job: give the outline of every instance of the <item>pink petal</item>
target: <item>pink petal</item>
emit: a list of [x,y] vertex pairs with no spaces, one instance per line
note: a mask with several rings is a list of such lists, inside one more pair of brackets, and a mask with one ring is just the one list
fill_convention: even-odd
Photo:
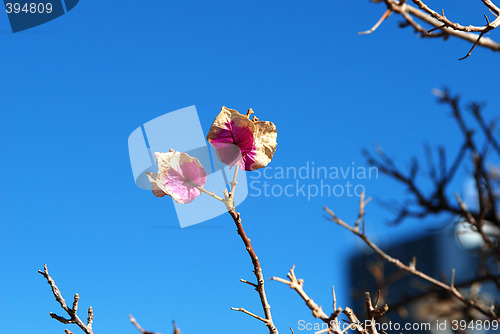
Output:
[[207,136],[208,141],[213,145],[221,162],[226,164],[231,167],[237,163],[254,149],[253,129],[254,125],[248,118],[240,114],[236,110],[228,109],[223,107],[213,124]]
[[206,182],[207,176],[206,172],[197,159],[183,152],[171,152],[166,153],[155,153],[159,170],[156,176],[152,173],[148,173],[148,177],[152,183],[154,195],[160,197],[160,195],[168,194],[177,202],[183,204],[190,203],[197,197],[201,195],[201,191],[196,186],[203,186]]
[[241,169],[249,171],[264,167],[270,162],[276,148],[276,141],[277,135],[276,128],[272,122],[260,122],[254,118],[255,121],[250,120],[248,116],[241,115],[238,111],[222,107],[221,111],[214,121],[207,136],[207,140],[213,145],[221,162],[226,164],[231,167],[238,163]]

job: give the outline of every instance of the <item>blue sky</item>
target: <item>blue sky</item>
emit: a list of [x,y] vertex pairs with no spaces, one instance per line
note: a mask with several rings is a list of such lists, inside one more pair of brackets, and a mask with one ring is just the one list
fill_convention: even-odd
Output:
[[[128,135],[141,124],[176,109],[196,105],[205,134],[222,105],[243,111],[252,107],[260,119],[273,121],[278,129],[278,149],[270,166],[303,166],[307,161],[324,166],[365,166],[361,150],[379,144],[404,167],[413,153],[421,156],[423,142],[428,141],[457,149],[459,134],[445,107],[436,105],[431,89],[446,86],[470,100],[488,101],[488,115],[494,116],[499,102],[498,89],[491,80],[496,77],[498,55],[479,47],[467,61],[457,61],[469,50],[469,43],[451,39],[447,41],[418,39],[409,29],[397,29],[398,17],[392,17],[374,34],[360,37],[357,32],[370,28],[385,9],[367,1],[342,2],[324,1],[81,1],[71,12],[42,26],[12,35],[5,12],[0,13],[0,104],[1,202],[0,263],[0,319],[5,333],[63,333],[64,326],[49,318],[48,312],[62,313],[38,271],[45,262],[67,300],[79,292],[82,312],[89,304],[95,308],[95,333],[137,333],[126,318],[130,312],[149,330],[169,332],[174,318],[184,333],[266,333],[266,328],[256,320],[230,310],[233,305],[261,314],[257,293],[239,282],[240,278],[252,279],[251,264],[228,214],[192,228],[180,229],[171,199],[159,199],[135,186],[130,166],[127,145]],[[361,246],[353,237],[323,218],[322,206],[327,205],[348,220],[356,217],[357,198],[342,197],[290,198],[248,198],[238,209],[262,263],[265,277],[284,276],[293,263],[310,296],[329,310],[331,284],[336,285],[339,306],[349,306],[348,257]],[[309,310],[291,290],[275,282],[266,283],[275,323],[284,334],[300,320],[313,321]],[[388,213],[373,203],[368,208],[367,227],[376,240],[401,239],[426,231],[423,225],[411,221],[399,227],[387,227]],[[386,177],[364,181],[369,196],[399,198],[405,193]],[[484,9],[459,0],[446,14],[481,25]]]

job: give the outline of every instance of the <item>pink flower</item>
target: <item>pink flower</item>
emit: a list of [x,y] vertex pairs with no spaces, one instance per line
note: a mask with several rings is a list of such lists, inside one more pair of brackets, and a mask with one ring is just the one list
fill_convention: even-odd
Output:
[[277,133],[275,125],[271,122],[267,121],[259,121],[255,116],[251,121],[249,117],[253,112],[251,108],[246,115],[241,115],[238,111],[222,107],[222,109],[214,121],[206,138],[215,148],[220,161],[231,167],[238,164],[242,170],[251,171],[264,167],[271,161],[277,146]]
[[207,179],[207,175],[205,170],[197,159],[183,152],[182,153],[171,150],[167,153],[156,152],[155,155],[157,160],[158,170],[158,174],[146,172],[148,178],[152,185],[152,190],[155,196],[160,197],[167,195],[171,196],[173,200],[179,203],[184,204],[192,202],[195,198],[201,195],[201,191],[198,187],[205,185]]

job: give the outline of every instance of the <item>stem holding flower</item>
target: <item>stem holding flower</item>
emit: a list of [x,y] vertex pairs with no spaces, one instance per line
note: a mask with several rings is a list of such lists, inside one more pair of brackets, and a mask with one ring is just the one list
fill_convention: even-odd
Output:
[[255,116],[250,120],[253,110],[249,109],[246,115],[242,115],[237,111],[223,107],[214,121],[206,138],[216,150],[219,160],[230,167],[235,167],[233,178],[230,184],[230,190],[225,189],[223,198],[205,189],[207,175],[205,170],[198,160],[183,152],[176,152],[172,149],[167,153],[155,152],[158,166],[158,174],[147,173],[154,195],[158,197],[171,196],[174,201],[184,204],[190,203],[197,197],[204,193],[224,203],[236,226],[238,234],[241,238],[250,257],[254,268],[254,273],[257,280],[256,284],[244,280],[240,280],[254,287],[259,294],[265,317],[261,317],[241,308],[231,308],[240,311],[262,321],[268,327],[270,334],[279,334],[273,322],[271,312],[264,286],[264,278],[259,260],[243,227],[240,215],[236,210],[234,203],[234,199],[239,169],[250,171],[265,167],[271,161],[277,146],[276,140],[277,136],[276,126],[272,122],[261,121]]
[[[254,273],[257,280],[257,284],[249,284],[254,286],[260,297],[265,316],[265,319],[254,315],[242,308],[237,309],[232,307],[232,309],[246,313],[264,322],[268,329],[271,334],[278,334],[278,331],[273,322],[271,312],[271,307],[268,302],[265,290],[264,283],[264,278],[260,262],[254,250],[250,240],[246,234],[243,227],[240,215],[234,208],[228,211],[235,223],[239,234],[246,247],[246,249],[252,261],[254,268]],[[250,282],[244,282],[248,284]]]
[[262,306],[265,314],[265,318],[260,317],[242,308],[230,308],[233,310],[245,313],[263,322],[268,327],[270,334],[278,334],[278,331],[273,322],[271,312],[271,307],[267,299],[264,284],[264,278],[259,259],[254,250],[250,239],[246,234],[242,224],[240,213],[236,212],[234,205],[234,194],[237,183],[238,167],[236,167],[231,185],[231,190],[226,199],[225,203],[228,209],[228,212],[233,219],[236,225],[238,234],[241,238],[251,259],[254,269],[254,273],[257,280],[257,284],[252,283],[242,280],[242,282],[249,284],[255,287],[256,290],[259,294]]

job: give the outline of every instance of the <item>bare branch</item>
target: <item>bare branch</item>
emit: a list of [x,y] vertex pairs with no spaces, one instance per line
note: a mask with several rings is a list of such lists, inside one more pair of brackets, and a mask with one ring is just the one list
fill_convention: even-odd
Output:
[[[428,7],[425,3],[420,0],[412,0],[418,7],[418,8],[408,4],[403,0],[384,0],[387,10],[377,23],[369,30],[363,33],[370,33],[376,30],[381,23],[389,16],[387,13],[394,13],[399,14],[405,18],[407,24],[400,25],[402,27],[410,25],[423,37],[441,37],[445,39],[452,36],[471,42],[473,46],[467,55],[461,59],[467,58],[475,47],[476,45],[496,51],[500,51],[500,44],[483,35],[496,28],[500,25],[500,19],[497,6],[490,0],[482,0],[486,7],[497,17],[491,22],[487,19],[485,26],[465,26],[450,20],[444,15],[444,10],[441,15]],[[415,21],[414,18],[422,21],[432,26],[432,29],[426,30]],[[436,30],[441,30],[441,33],[431,33]]]
[[292,289],[295,290],[304,301],[309,309],[311,310],[314,317],[320,319],[329,326],[330,333],[341,334],[343,333],[339,326],[338,317],[342,310],[340,307],[336,309],[336,300],[334,288],[332,287],[333,300],[334,312],[329,316],[323,311],[322,307],[316,304],[306,293],[303,288],[304,280],[302,279],[297,279],[294,271],[295,267],[294,265],[287,275],[288,280],[277,277],[269,278],[272,280],[280,282],[287,285]]
[[500,320],[492,310],[483,306],[479,305],[476,301],[468,299],[455,288],[432,277],[416,269],[414,264],[407,265],[403,263],[398,259],[392,257],[382,250],[363,233],[358,230],[360,228],[352,227],[341,219],[331,210],[326,207],[323,209],[330,215],[330,220],[338,224],[363,240],[367,245],[369,247],[382,258],[386,261],[396,266],[402,270],[418,277],[450,293],[467,306],[475,309],[481,313],[492,319]]
[[[243,282],[254,286],[259,294],[265,317],[265,323],[269,330],[270,334],[278,334],[278,331],[273,322],[271,312],[271,307],[268,302],[264,286],[264,279],[260,262],[254,250],[250,240],[247,236],[243,227],[240,215],[233,207],[228,210],[236,225],[238,233],[245,245],[246,250],[250,256],[254,269],[254,273],[257,280],[257,284],[252,283],[242,280]],[[241,311],[244,309],[238,308],[239,311],[249,314],[247,311]],[[253,315],[251,315],[260,320],[264,318]],[[236,183],[236,171],[235,176],[232,183]],[[233,189],[229,196],[232,196]]]
[[456,216],[463,216],[464,212],[456,202],[449,199],[447,193],[447,189],[454,180],[460,167],[464,166],[470,156],[473,163],[473,171],[478,199],[478,209],[470,213],[477,221],[485,219],[500,227],[500,221],[495,203],[498,198],[494,188],[494,179],[487,166],[486,158],[488,148],[492,147],[495,153],[500,156],[500,146],[493,133],[494,123],[488,127],[482,115],[478,104],[472,104],[469,108],[479,126],[479,130],[483,132],[485,139],[482,150],[478,147],[476,131],[465,118],[460,106],[459,96],[453,96],[446,90],[437,90],[433,92],[439,98],[439,102],[446,104],[450,107],[453,116],[463,136],[463,143],[448,167],[445,152],[441,146],[438,150],[438,160],[434,162],[430,148],[426,149],[427,164],[429,171],[428,177],[434,189],[426,193],[422,189],[417,179],[421,175],[417,160],[413,158],[410,172],[403,172],[396,165],[382,150],[377,149],[377,156],[373,156],[365,150],[364,154],[370,164],[378,168],[380,172],[386,174],[407,187],[410,197],[402,203],[391,203],[388,207],[397,212],[393,223],[398,223],[407,218],[419,218],[446,213]]
[[369,292],[365,292],[365,302],[366,312],[368,316],[367,328],[366,329],[369,334],[378,334],[378,332],[375,325],[375,318],[376,312],[375,314],[375,309],[372,304],[371,298]]
[[240,279],[241,282],[252,286],[255,288],[258,288],[258,285],[243,279]]
[[267,319],[265,319],[250,312],[243,308],[237,308],[231,307],[231,310],[242,312],[255,318],[267,324]]
[[365,334],[366,332],[363,327],[359,320],[352,310],[348,307],[347,307],[341,312],[343,313],[347,316],[351,325],[351,329],[352,328],[358,332],[360,334]]
[[476,230],[483,240],[486,246],[491,250],[495,252],[500,259],[500,250],[496,244],[488,237],[484,231],[482,221],[477,221],[467,209],[466,205],[465,204],[461,199],[458,194],[455,194],[457,200],[463,212],[463,214],[466,218],[469,224],[471,224]]
[[132,315],[129,315],[130,322],[135,326],[137,330],[143,334],[160,334],[162,333],[153,332],[144,330],[139,324],[136,320]]
[[[94,334],[92,330],[92,326],[93,312],[91,306],[88,311],[89,319],[86,325],[76,314],[78,307],[79,295],[75,294],[73,303],[72,308],[68,307],[62,295],[55,282],[49,274],[47,267],[47,265],[44,265],[44,271],[39,270],[38,272],[45,278],[52,289],[52,293],[61,307],[68,315],[70,319],[67,319],[52,313],[49,315],[54,319],[65,324],[75,324],[86,334]],[[71,333],[69,330],[65,330],[66,334]]]
[[381,17],[375,24],[372,28],[366,31],[360,32],[357,34],[370,34],[376,30],[384,20],[388,18],[391,15],[392,11],[391,9],[387,9]]
[[424,3],[420,0],[412,0],[419,8],[428,14],[442,23],[447,27],[451,28],[454,30],[466,32],[480,32],[484,33],[495,28],[500,24],[500,20],[496,19],[490,23],[488,22],[486,26],[474,26],[470,25],[468,26],[464,26],[458,23],[450,21],[446,16],[442,15],[431,9]]
[[[137,330],[143,334],[162,334],[158,332],[154,332],[148,331],[143,329],[132,315],[129,315],[130,322],[132,323]],[[180,331],[180,330],[176,325],[175,321],[173,321],[174,332],[172,333],[177,334],[182,334]]]
[[500,8],[495,5],[492,1],[488,0],[482,0],[482,1],[485,5],[495,16],[499,16],[500,14]]

